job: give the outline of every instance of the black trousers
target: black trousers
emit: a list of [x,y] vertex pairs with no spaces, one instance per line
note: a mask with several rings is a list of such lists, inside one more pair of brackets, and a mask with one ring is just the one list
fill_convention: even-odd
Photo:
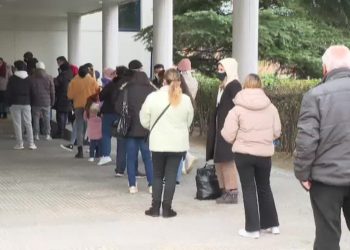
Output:
[[350,230],[350,186],[330,186],[313,180],[310,192],[310,197],[313,210],[316,228],[316,236],[314,244],[314,250],[339,250],[340,248],[339,244],[341,235],[341,209],[343,209],[344,216],[349,230]]
[[[180,162],[184,155],[184,152],[152,152],[153,170],[153,175],[152,194],[153,202],[156,204],[160,204],[162,200],[162,194],[163,196],[163,205],[171,206],[176,186],[176,178]],[[163,180],[165,180],[165,184],[163,188]],[[164,196],[163,194],[163,190],[164,188]]]
[[244,201],[245,217],[246,222],[245,227],[246,231],[251,232],[272,227],[279,226],[278,217],[274,200],[270,185],[271,157],[262,157],[237,153],[235,155],[235,160],[239,175],[242,187],[243,199]]

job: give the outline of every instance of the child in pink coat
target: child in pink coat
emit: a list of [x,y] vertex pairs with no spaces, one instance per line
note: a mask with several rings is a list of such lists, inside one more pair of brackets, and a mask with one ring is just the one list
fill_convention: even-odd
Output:
[[90,141],[90,157],[88,161],[92,162],[96,159],[101,157],[101,153],[102,131],[102,121],[100,115],[99,117],[100,108],[100,104],[97,102],[91,102],[90,105],[88,104],[85,109],[84,117],[87,122],[87,135]]

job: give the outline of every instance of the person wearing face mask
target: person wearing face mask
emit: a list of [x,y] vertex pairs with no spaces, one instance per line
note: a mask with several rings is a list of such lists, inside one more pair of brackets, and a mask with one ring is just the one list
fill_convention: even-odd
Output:
[[237,179],[237,172],[234,160],[234,155],[232,151],[232,144],[226,142],[220,132],[223,128],[226,117],[229,112],[234,106],[233,100],[238,92],[242,89],[240,82],[238,80],[238,65],[235,59],[231,58],[225,58],[219,62],[217,75],[221,82],[219,88],[217,97],[216,108],[210,120],[209,129],[207,135],[206,160],[213,160],[215,164],[216,172],[221,190],[222,190],[222,195],[215,201],[219,204],[237,204],[238,200]]

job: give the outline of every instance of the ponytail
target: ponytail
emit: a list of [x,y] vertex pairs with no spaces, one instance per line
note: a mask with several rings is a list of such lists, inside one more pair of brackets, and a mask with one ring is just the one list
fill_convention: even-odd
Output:
[[170,69],[165,72],[164,77],[166,82],[169,86],[169,101],[171,106],[177,106],[181,102],[182,94],[181,82],[180,77],[180,73],[175,69]]

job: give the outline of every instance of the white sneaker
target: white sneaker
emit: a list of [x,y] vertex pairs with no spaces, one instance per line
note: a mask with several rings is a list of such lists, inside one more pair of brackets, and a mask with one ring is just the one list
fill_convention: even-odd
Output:
[[32,145],[29,145],[29,149],[34,150],[38,149],[36,148],[38,147],[34,144],[30,144]]
[[51,141],[52,139],[53,138],[49,135],[46,135],[45,139],[48,141]]
[[110,156],[103,156],[103,158],[102,156],[97,164],[99,166],[105,165],[106,164],[112,162],[112,160]]
[[248,232],[244,229],[240,229],[238,233],[239,235],[243,237],[250,238],[258,239],[260,237],[260,233],[259,231],[249,232]]
[[23,150],[24,149],[23,145],[15,145],[14,148],[16,150]]
[[149,192],[151,195],[153,191],[152,186],[149,186]]
[[40,139],[39,135],[34,135],[34,140],[39,141]]
[[138,188],[136,186],[133,186],[129,187],[129,192],[130,194],[134,194],[138,192]]
[[124,174],[122,173],[116,173],[115,176],[118,177],[124,177]]
[[94,158],[92,157],[91,157],[87,160],[90,162],[94,162]]
[[280,230],[278,226],[269,228],[265,229],[260,230],[264,233],[268,233],[273,234],[275,235],[280,234]]

